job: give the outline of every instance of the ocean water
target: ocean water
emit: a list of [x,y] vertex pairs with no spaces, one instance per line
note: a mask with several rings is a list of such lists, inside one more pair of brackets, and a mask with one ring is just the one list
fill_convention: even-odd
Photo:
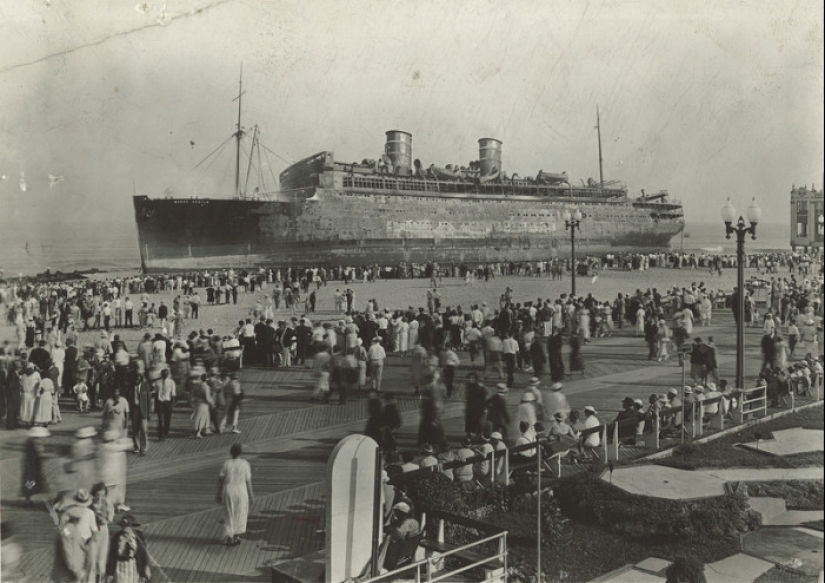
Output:
[[[73,224],[70,230],[65,224],[50,222],[15,223],[0,220],[0,267],[6,277],[13,277],[19,274],[32,275],[46,270],[67,272],[96,268],[105,271],[138,269],[140,264],[136,227],[132,222],[99,224],[95,223]],[[734,254],[736,249],[736,239],[725,239],[724,224],[717,222],[710,223],[688,222],[685,231],[685,237],[675,236],[671,242],[671,249],[697,253]],[[788,225],[767,223],[759,225],[756,240],[747,239],[746,248],[747,252],[758,251],[790,250]]]
[[[724,223],[720,222],[687,222],[683,238],[678,235],[671,240],[671,249],[678,249],[682,248],[687,252],[693,252],[697,253],[708,252],[715,254],[736,254],[736,238],[733,234],[731,239],[726,239]],[[746,240],[745,250],[749,253],[756,251],[790,251],[790,225],[779,223],[762,223],[757,226],[757,237],[754,241],[748,236]]]

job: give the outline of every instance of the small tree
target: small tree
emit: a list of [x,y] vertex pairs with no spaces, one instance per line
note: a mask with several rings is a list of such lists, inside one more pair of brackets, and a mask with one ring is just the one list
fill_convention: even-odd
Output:
[[693,557],[679,557],[666,569],[666,583],[708,583],[704,574],[704,563]]

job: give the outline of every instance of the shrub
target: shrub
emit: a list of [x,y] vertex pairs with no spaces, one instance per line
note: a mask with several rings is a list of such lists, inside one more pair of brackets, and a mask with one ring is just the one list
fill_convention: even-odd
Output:
[[630,494],[599,479],[585,475],[559,480],[555,488],[555,494],[561,511],[574,520],[588,524],[593,524],[612,532],[643,540],[699,540],[706,537],[730,536],[758,527],[762,517],[751,509],[746,495],[741,492],[729,492],[722,496],[690,502],[649,497]]
[[416,480],[409,481],[406,485],[406,493],[414,503],[417,510],[425,512],[437,510],[464,516],[468,515],[470,508],[465,498],[465,494],[458,485],[439,472],[421,472]]
[[[422,472],[417,480],[412,480],[407,484],[406,493],[413,502],[418,512],[441,511],[464,517],[470,517],[471,509],[466,499],[467,494],[455,483],[442,474],[435,472]],[[447,539],[458,544],[464,543],[478,537],[479,533],[475,530],[447,522],[445,530],[445,535]],[[434,538],[437,534],[437,521],[428,521],[426,527],[426,536]]]
[[706,583],[706,578],[704,574],[704,567],[703,563],[694,557],[687,556],[676,558],[666,570],[666,583]]
[[564,539],[568,534],[570,521],[561,510],[558,500],[553,496],[551,492],[544,492],[541,497],[542,533],[547,542],[552,544]]
[[784,499],[788,510],[823,510],[823,500],[825,496],[825,488],[822,480],[777,480],[779,481],[747,482],[747,488],[750,496],[761,497],[772,497]]

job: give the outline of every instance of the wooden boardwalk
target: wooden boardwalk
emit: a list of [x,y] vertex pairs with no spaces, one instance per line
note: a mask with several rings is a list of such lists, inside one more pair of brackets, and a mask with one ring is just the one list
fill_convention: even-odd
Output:
[[[362,430],[367,416],[364,395],[352,398],[346,405],[311,403],[312,373],[303,369],[275,370],[243,369],[242,381],[247,398],[241,407],[241,434],[212,435],[200,440],[193,440],[188,408],[179,406],[174,411],[171,438],[161,443],[152,438],[147,456],[128,455],[128,501],[147,536],[149,550],[156,564],[154,581],[199,582],[266,581],[270,579],[267,564],[302,555],[323,546],[323,536],[315,532],[322,527],[325,469],[329,453],[342,436]],[[604,422],[613,418],[624,396],[643,399],[681,384],[681,371],[673,359],[667,364],[648,361],[646,344],[626,329],[617,336],[597,340],[583,348],[587,374],[566,379],[564,389],[574,409],[593,405]],[[3,519],[13,522],[24,550],[23,569],[32,581],[48,581],[52,566],[55,528],[43,505],[27,511],[19,503],[20,450],[25,432],[19,431],[0,434]],[[221,545],[220,508],[214,503],[217,475],[232,443],[241,442],[252,467],[256,499],[251,509],[247,535],[240,546],[229,548]],[[418,399],[412,395],[406,363],[393,355],[388,361],[385,374],[386,390],[396,390],[404,419],[400,446],[413,447],[416,439]],[[722,376],[733,377],[733,319],[723,316],[714,328],[697,328],[695,335],[716,335]],[[64,411],[64,422],[52,428],[54,436],[48,440],[49,453],[57,456],[79,426],[99,424],[99,414],[87,415]],[[463,388],[459,388],[453,399],[445,403],[444,418],[449,440],[456,444],[463,435]],[[517,373],[517,388],[507,396],[513,414],[530,374]],[[758,359],[759,330],[748,330],[748,356],[751,364]],[[470,369],[467,354],[461,354],[462,364],[456,385]],[[156,421],[152,419],[150,435],[155,436]],[[511,435],[518,435],[514,420]],[[486,384],[498,382],[490,377]]]

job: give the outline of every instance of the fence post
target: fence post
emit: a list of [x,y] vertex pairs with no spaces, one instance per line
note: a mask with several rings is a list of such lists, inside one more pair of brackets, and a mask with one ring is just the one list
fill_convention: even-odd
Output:
[[645,446],[651,449],[658,450],[660,446],[659,438],[660,428],[660,420],[658,411],[656,411],[653,416],[652,421],[652,431],[645,437]]
[[618,451],[619,447],[618,434],[618,422],[615,422],[613,428],[612,442],[610,445],[608,452],[610,457],[607,459],[613,461],[618,461],[619,457]]
[[608,448],[607,429],[607,425],[602,425],[602,443],[604,458],[604,463],[607,464],[608,460]]
[[763,402],[763,418],[767,416],[768,405],[767,396],[767,391],[766,387],[762,388]]
[[724,430],[724,405],[722,400],[725,397],[720,397],[717,408],[717,412],[712,418],[710,424],[711,429],[718,431]]
[[744,392],[740,392],[738,396],[738,406],[737,410],[736,419],[739,425],[744,424],[745,406],[745,398],[746,396]]

